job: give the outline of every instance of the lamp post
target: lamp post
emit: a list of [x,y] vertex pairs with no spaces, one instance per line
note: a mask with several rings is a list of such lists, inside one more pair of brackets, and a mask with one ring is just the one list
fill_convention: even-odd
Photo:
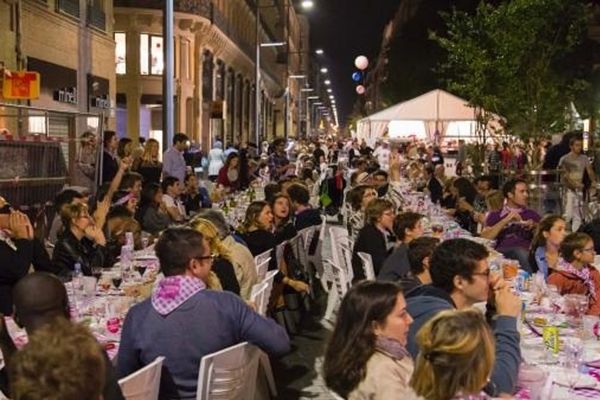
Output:
[[164,26],[163,30],[164,56],[163,85],[163,149],[166,150],[172,142],[174,134],[174,51],[174,45],[173,41],[174,33],[174,0],[165,0],[163,11],[163,22]]
[[[255,94],[255,135],[256,145],[259,146],[260,134],[261,111],[260,86],[261,75],[260,70],[260,51],[262,47],[270,47],[287,46],[288,42],[266,43],[261,43],[260,36],[260,8],[268,8],[277,7],[277,4],[273,4],[264,6],[260,6],[260,0],[255,0],[255,14],[256,18],[255,25],[255,40],[256,46],[255,69],[255,83],[256,87]],[[314,0],[303,0],[301,3],[302,9],[309,10],[314,7]],[[292,0],[288,0],[286,4],[286,17],[288,28],[288,36],[287,40],[289,41],[289,8],[291,5]],[[288,100],[286,100],[286,106],[289,106],[289,91],[287,91]],[[288,129],[286,122],[286,138]],[[288,90],[289,88],[289,78],[288,80]],[[287,122],[287,112],[286,114],[286,120]]]

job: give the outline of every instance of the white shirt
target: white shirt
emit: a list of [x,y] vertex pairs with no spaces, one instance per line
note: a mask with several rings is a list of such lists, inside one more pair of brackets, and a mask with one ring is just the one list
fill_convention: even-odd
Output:
[[163,194],[163,198],[162,198],[164,203],[167,208],[171,208],[175,207],[179,210],[180,214],[184,217],[186,216],[186,211],[185,207],[182,202],[178,199],[174,199],[174,198],[167,194]]

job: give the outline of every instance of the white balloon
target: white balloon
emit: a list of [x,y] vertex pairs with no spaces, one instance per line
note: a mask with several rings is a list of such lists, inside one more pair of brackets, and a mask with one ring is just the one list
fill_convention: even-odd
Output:
[[362,85],[358,85],[356,88],[356,92],[360,95],[364,94],[366,90],[364,86]]
[[355,67],[360,70],[365,70],[368,66],[369,65],[369,61],[367,57],[363,56],[358,56],[355,60]]

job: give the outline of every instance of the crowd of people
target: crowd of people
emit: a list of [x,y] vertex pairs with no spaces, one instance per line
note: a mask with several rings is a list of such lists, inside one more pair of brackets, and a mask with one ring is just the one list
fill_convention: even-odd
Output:
[[[55,213],[47,238],[37,238],[28,217],[2,199],[0,208],[0,257],[9,267],[0,272],[0,312],[10,316],[30,334],[29,344],[17,351],[4,323],[0,324],[0,344],[5,362],[3,390],[17,400],[45,398],[107,400],[124,398],[116,381],[151,363],[157,356],[165,356],[160,388],[160,398],[195,399],[201,357],[247,340],[274,357],[290,352],[289,336],[297,331],[306,294],[320,291],[310,285],[309,270],[287,246],[280,258],[275,251],[307,228],[321,226],[324,218],[346,227],[352,240],[353,285],[339,306],[336,323],[327,345],[322,373],[329,388],[344,398],[453,400],[512,396],[516,392],[521,353],[517,322],[522,304],[505,280],[491,271],[488,261],[490,248],[468,239],[445,238],[443,229],[434,225],[425,237],[424,215],[407,209],[407,200],[397,185],[409,186],[470,234],[493,241],[494,250],[519,263],[521,269],[531,274],[539,273],[562,294],[581,294],[590,298],[588,314],[600,316],[600,274],[593,266],[596,246],[600,246],[598,221],[577,220],[578,194],[587,188],[585,178],[595,183],[595,174],[582,150],[582,137],[568,133],[568,150],[562,143],[544,153],[560,167],[568,198],[565,214],[541,214],[529,207],[528,181],[518,177],[502,180],[493,174],[495,165],[491,163],[488,176],[468,177],[464,149],[459,148],[457,176],[447,177],[445,156],[437,146],[377,144],[374,150],[358,139],[344,143],[328,138],[297,142],[291,149],[283,138],[261,147],[246,145],[224,147],[218,140],[204,157],[189,156],[189,138],[177,133],[170,148],[161,156],[158,142],[150,138],[138,146],[108,130],[103,135],[102,167],[95,165],[95,136],[85,133],[76,163],[75,184],[57,194],[53,202]],[[131,234],[136,251],[152,245],[160,264],[161,276],[148,298],[130,308],[125,319],[115,367],[90,332],[70,320],[69,302],[64,283],[75,273],[91,276],[112,268]],[[258,281],[255,257],[270,252],[269,270],[276,272],[267,318],[256,313],[250,300],[253,287]],[[256,187],[264,191],[264,199],[250,201],[239,224],[232,225],[222,209],[240,193],[255,193]],[[376,280],[366,280],[361,252],[370,255]],[[66,369],[76,372],[67,383],[55,383]],[[471,307],[478,302],[488,302],[485,316]],[[203,167],[204,176],[197,175],[197,166]]]

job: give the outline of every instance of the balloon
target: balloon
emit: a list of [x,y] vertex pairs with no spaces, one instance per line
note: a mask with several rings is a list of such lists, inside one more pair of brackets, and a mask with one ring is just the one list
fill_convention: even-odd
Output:
[[363,56],[358,56],[355,60],[355,65],[360,71],[364,70],[368,67],[369,63],[367,57]]
[[364,94],[366,90],[364,86],[362,85],[358,85],[356,88],[357,95],[358,94],[360,95]]
[[358,82],[360,82],[362,78],[362,73],[360,72],[354,72],[352,75],[352,77],[353,81]]

